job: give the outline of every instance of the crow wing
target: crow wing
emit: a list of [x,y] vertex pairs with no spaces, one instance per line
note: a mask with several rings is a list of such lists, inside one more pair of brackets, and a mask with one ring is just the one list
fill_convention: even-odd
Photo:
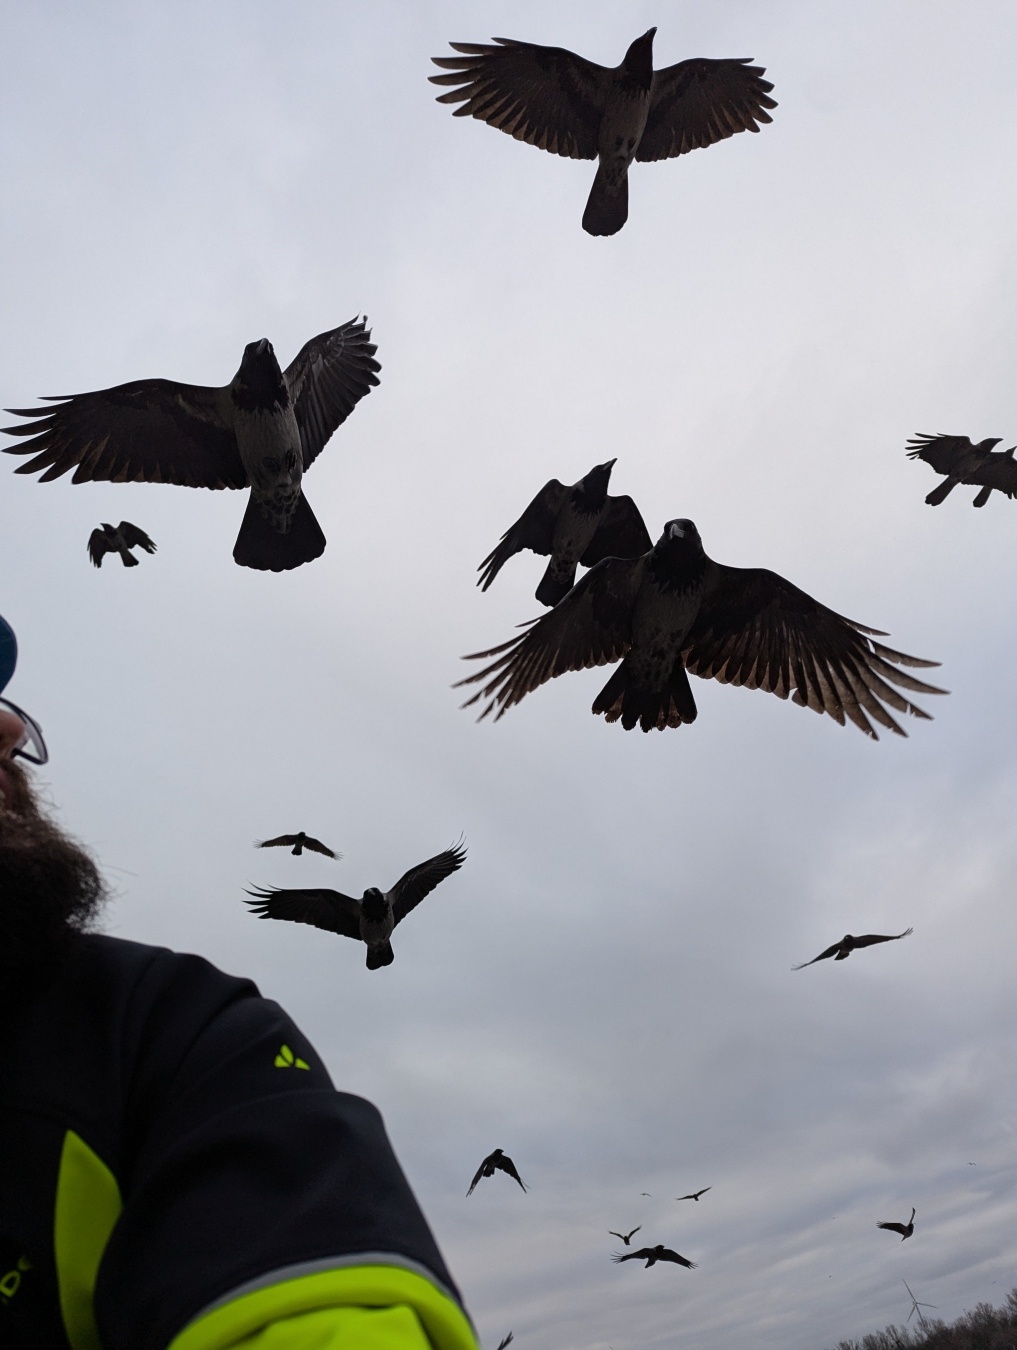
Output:
[[906,1236],[907,1234],[907,1226],[898,1222],[877,1222],[877,1228],[896,1232]]
[[246,902],[258,917],[298,922],[360,940],[360,901],[332,889],[292,889],[271,887],[248,891],[256,899]]
[[688,1194],[681,1197],[677,1197],[676,1199],[681,1200],[689,1198],[696,1200],[703,1194],[713,1187],[705,1187],[696,1192]]
[[632,1259],[645,1259],[649,1257],[656,1257],[657,1253],[653,1248],[645,1248],[625,1254],[612,1254],[612,1260],[616,1262],[620,1262]]
[[648,118],[636,152],[636,160],[649,161],[675,157],[694,149],[707,146],[745,130],[758,132],[760,123],[770,123],[772,119],[766,110],[778,106],[768,95],[774,86],[763,78],[764,68],[750,65],[751,58],[713,60],[704,58],[694,58],[654,72]]
[[921,432],[907,442],[907,457],[920,459],[929,464],[937,473],[950,474],[956,467],[961,457],[974,451],[974,444],[968,437],[943,434],[932,435]]
[[127,548],[140,547],[149,553],[155,553],[156,545],[146,533],[138,527],[127,521],[121,521],[117,528]]
[[687,670],[701,677],[771,692],[785,700],[791,692],[794,702],[831,716],[842,726],[847,718],[873,739],[879,738],[869,719],[898,734],[907,735],[882,705],[928,720],[929,715],[903,697],[892,685],[924,693],[946,693],[900,670],[898,666],[931,667],[939,663],[903,654],[871,640],[884,635],[835,613],[785,579],[768,570],[731,568],[709,561],[701,607],[686,640],[683,656]]
[[365,321],[356,318],[307,342],[284,373],[294,406],[294,411],[300,433],[304,471],[308,469],[333,433],[347,418],[361,398],[380,382],[376,373],[382,368],[374,358],[377,347],[372,342]]
[[1011,498],[1017,495],[1017,467],[1011,450],[1006,452],[991,452],[985,459],[982,464],[965,478],[965,482],[981,485],[1001,491]]
[[479,1181],[484,1176],[485,1170],[491,1160],[491,1155],[482,1162],[475,1175],[466,1194],[469,1196],[473,1192]]
[[527,549],[543,555],[551,554],[553,533],[557,517],[571,489],[553,478],[536,495],[519,518],[503,535],[499,543],[477,568],[483,574],[477,583],[486,591],[506,561],[520,551]]
[[525,1192],[527,1189],[520,1176],[511,1158],[503,1154],[504,1155],[494,1160],[494,1166],[498,1169],[503,1171],[516,1181]]
[[913,932],[913,928],[910,927],[903,932],[897,935],[886,935],[870,934],[852,938],[852,944],[854,948],[859,948],[892,940],[897,940],[909,935]]
[[487,680],[479,692],[461,706],[469,706],[483,697],[490,699],[480,716],[482,720],[498,705],[497,717],[543,683],[567,671],[582,669],[617,661],[627,653],[631,644],[631,618],[636,596],[644,576],[644,559],[606,558],[589,571],[555,607],[526,625],[524,633],[494,648],[465,657],[471,660],[494,656],[498,659],[477,673],[458,682],[455,687]]
[[508,133],[514,138],[565,157],[585,159],[597,158],[599,129],[614,73],[565,49],[495,37],[494,44],[449,43],[460,56],[432,58],[435,65],[455,73],[429,76],[434,84],[459,86],[437,97],[437,102],[463,104],[454,111],[455,116],[472,116]]
[[608,496],[605,510],[594,536],[580,560],[582,566],[591,567],[606,557],[635,558],[651,550],[653,545],[640,512],[630,496]]
[[657,1253],[658,1259],[679,1264],[687,1268],[694,1269],[697,1264],[690,1261],[671,1249],[665,1248]]
[[798,970],[822,960],[832,957],[841,950],[842,942],[837,942],[825,950],[815,958],[808,962],[793,966],[791,970]]
[[297,843],[299,835],[281,835],[268,840],[256,842],[255,846],[260,848],[277,847],[291,847]]
[[15,415],[32,419],[30,423],[3,429],[7,434],[32,438],[24,445],[3,447],[6,453],[35,456],[14,471],[23,475],[44,469],[39,481],[50,481],[75,468],[72,482],[100,481],[165,483],[214,489],[247,487],[248,483],[234,432],[228,389],[189,385],[161,379],[135,381],[101,391],[46,399],[55,407],[7,410]]
[[466,847],[461,842],[408,870],[391,889],[388,896],[391,902],[394,924],[398,923],[446,878],[462,866],[466,855]]
[[96,527],[90,534],[87,547],[89,556],[95,567],[101,568],[103,558],[108,552],[115,551],[113,545],[102,528]]
[[306,850],[320,854],[332,859],[338,860],[342,855],[335,852],[321,841],[311,836],[305,836],[303,845]]

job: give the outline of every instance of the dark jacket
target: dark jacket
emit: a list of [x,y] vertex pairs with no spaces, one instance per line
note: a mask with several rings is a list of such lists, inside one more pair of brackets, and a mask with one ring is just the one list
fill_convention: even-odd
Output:
[[434,1346],[456,1350],[476,1344],[449,1274],[372,1105],[335,1089],[311,1045],[277,1004],[262,998],[251,981],[225,975],[201,958],[102,936],[84,937],[65,970],[4,1026],[0,1060],[0,1346],[48,1350],[152,1350],[219,1343],[207,1328],[223,1325],[223,1343],[236,1344],[242,1331],[322,1308],[411,1306]]

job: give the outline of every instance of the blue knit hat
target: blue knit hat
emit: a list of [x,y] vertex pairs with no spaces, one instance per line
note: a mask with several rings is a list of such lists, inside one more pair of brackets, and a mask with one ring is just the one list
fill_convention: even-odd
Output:
[[17,661],[17,643],[14,632],[6,621],[0,616],[0,692],[1,694],[15,672]]

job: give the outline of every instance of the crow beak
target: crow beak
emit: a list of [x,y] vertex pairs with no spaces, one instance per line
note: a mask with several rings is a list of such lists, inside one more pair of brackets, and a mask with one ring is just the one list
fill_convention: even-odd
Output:
[[684,529],[676,522],[675,522],[670,525],[668,532],[668,538],[684,537],[685,533]]
[[256,355],[261,356],[271,347],[268,339],[262,339],[258,341],[256,348]]

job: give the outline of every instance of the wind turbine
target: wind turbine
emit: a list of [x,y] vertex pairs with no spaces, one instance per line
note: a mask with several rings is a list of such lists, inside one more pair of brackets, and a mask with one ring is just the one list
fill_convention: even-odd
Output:
[[909,1322],[912,1315],[917,1312],[920,1324],[924,1327],[928,1325],[927,1321],[921,1311],[923,1307],[937,1308],[939,1306],[920,1302],[916,1299],[906,1281],[902,1280],[912,1300],[912,1308],[908,1315],[907,1321]]

